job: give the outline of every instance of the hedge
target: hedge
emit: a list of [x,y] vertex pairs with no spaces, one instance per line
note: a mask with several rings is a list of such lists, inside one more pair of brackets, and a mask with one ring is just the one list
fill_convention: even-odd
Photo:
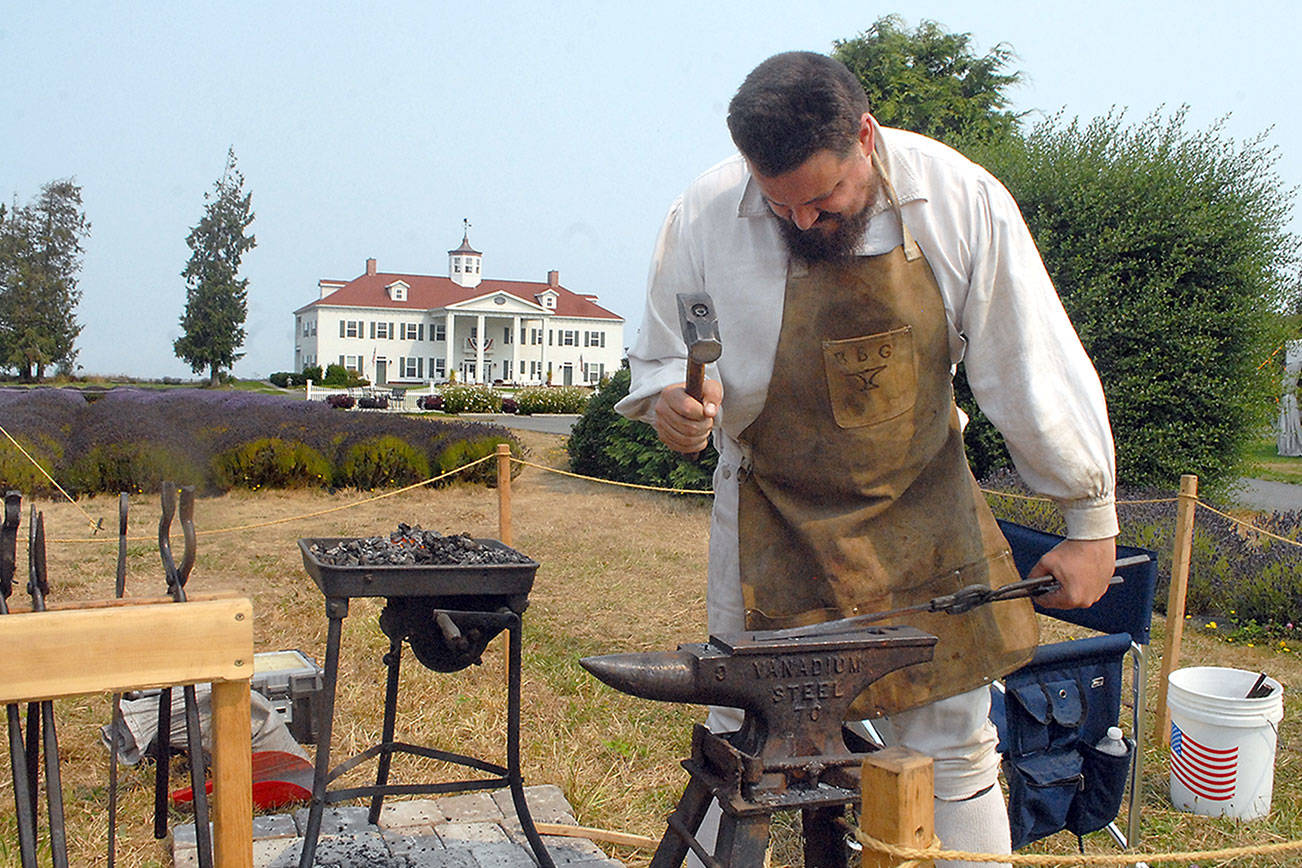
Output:
[[[0,389],[0,415],[8,432],[71,494],[156,490],[163,477],[211,493],[238,487],[248,488],[341,485],[367,488],[416,482],[434,475],[434,468],[453,469],[444,462],[454,451],[476,455],[506,441],[518,456],[522,446],[506,429],[484,424],[379,413],[338,413],[324,403],[250,392],[183,389],[157,391],[123,388],[84,394],[72,389]],[[32,494],[52,495],[56,489],[7,441],[0,445],[0,485]]]

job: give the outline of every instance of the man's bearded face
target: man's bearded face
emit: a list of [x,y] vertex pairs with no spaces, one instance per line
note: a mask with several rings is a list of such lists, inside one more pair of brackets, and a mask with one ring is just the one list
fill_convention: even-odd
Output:
[[858,212],[847,216],[824,211],[809,229],[803,231],[788,219],[777,218],[782,237],[792,255],[806,262],[827,262],[845,259],[854,255],[870,219],[871,201]]
[[880,192],[880,180],[863,148],[854,148],[848,155],[839,155],[827,150],[819,151],[798,167],[780,175],[767,177],[752,171],[770,209],[779,222],[782,237],[793,255],[808,262],[839,260],[854,255],[870,217],[871,208]]

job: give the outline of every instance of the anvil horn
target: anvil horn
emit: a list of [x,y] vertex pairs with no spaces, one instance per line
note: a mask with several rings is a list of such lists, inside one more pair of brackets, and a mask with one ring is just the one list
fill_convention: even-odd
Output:
[[700,692],[695,679],[695,657],[683,651],[668,652],[626,653],[583,658],[578,661],[588,672],[607,685],[623,693],[651,700],[687,703],[700,702]]

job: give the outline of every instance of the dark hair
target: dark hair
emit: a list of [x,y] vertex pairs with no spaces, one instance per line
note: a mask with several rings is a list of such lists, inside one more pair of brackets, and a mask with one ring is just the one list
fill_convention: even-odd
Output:
[[745,79],[730,103],[727,121],[734,143],[759,172],[770,177],[795,169],[820,150],[830,150],[839,154],[848,152],[859,134],[862,114],[869,111],[869,104],[861,84],[844,64],[825,55],[812,52],[787,52],[770,57],[754,69]]

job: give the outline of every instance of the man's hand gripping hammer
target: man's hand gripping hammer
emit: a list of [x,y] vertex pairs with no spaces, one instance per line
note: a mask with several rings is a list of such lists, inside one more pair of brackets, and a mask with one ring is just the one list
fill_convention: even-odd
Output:
[[699,402],[703,402],[704,366],[717,360],[721,356],[722,346],[713,301],[706,292],[694,293],[681,293],[676,296],[683,339],[687,349],[687,366],[685,392]]

